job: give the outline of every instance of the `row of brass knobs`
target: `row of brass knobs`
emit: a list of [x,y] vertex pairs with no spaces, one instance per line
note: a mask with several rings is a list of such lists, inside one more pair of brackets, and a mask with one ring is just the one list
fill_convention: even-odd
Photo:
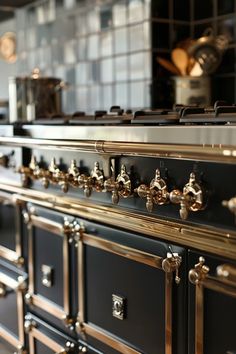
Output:
[[[117,178],[112,177],[105,180],[103,172],[99,167],[99,163],[95,162],[94,167],[90,175],[80,174],[79,169],[76,164],[76,160],[72,160],[70,166],[66,172],[61,171],[58,167],[54,158],[52,160],[47,170],[39,166],[34,155],[28,167],[21,166],[18,172],[21,172],[23,184],[27,185],[29,179],[34,180],[41,180],[44,187],[48,188],[50,184],[60,185],[65,194],[71,186],[77,188],[82,188],[86,197],[89,197],[93,191],[100,192],[112,192],[112,203],[117,204],[120,198],[127,198],[132,195],[132,188],[130,178],[126,171],[126,167],[122,164],[121,170]],[[191,173],[188,183],[184,187],[182,191],[175,189],[169,193],[165,180],[161,178],[160,171],[157,169],[154,177],[149,185],[142,184],[133,191],[141,198],[146,198],[146,207],[149,212],[152,212],[154,205],[162,205],[171,203],[180,205],[180,215],[181,219],[187,219],[189,211],[197,211],[203,209],[205,205],[204,201],[205,197],[202,187],[197,182],[195,178],[195,174]]]

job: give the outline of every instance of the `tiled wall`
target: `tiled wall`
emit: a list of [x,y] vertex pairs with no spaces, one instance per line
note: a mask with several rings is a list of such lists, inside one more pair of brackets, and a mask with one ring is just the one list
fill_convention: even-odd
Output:
[[67,114],[79,110],[92,111],[100,109],[107,109],[112,105],[120,105],[125,108],[162,107],[171,106],[174,101],[172,76],[156,62],[158,56],[170,59],[171,49],[181,40],[191,36],[197,38],[201,36],[206,28],[211,26],[215,34],[228,32],[232,39],[229,48],[225,54],[221,66],[212,77],[213,89],[212,102],[216,99],[226,99],[231,102],[235,101],[235,22],[236,0],[102,0],[43,0],[18,11],[16,16],[18,43],[18,52],[17,71],[19,75],[28,75],[34,67],[38,66],[44,75],[58,77],[70,83],[70,87],[63,94],[64,110]]
[[107,109],[112,105],[120,105],[124,107],[150,107],[151,60],[150,13],[151,4],[149,0],[93,1],[89,0],[85,1],[66,0],[62,1],[48,0],[17,12],[18,42],[18,74],[29,74],[34,67],[38,66],[44,75],[50,75],[61,78],[70,83],[70,87],[64,95],[64,111],[70,113],[79,110],[92,111],[102,109]]

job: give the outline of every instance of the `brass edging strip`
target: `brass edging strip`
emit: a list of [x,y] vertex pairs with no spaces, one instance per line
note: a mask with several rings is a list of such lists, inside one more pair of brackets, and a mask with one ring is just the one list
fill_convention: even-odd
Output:
[[[65,348],[64,348],[59,344],[47,336],[39,330],[36,328],[32,328],[29,334],[29,337],[31,337],[30,344],[30,354],[34,353],[35,352],[34,347],[34,339],[38,340],[53,351],[57,353],[63,353],[65,352]],[[31,350],[33,346],[33,353]]]
[[57,305],[56,305],[52,302],[43,298],[39,295],[32,294],[31,300],[31,304],[47,312],[52,315],[61,320],[68,314],[66,313],[65,313],[64,309],[61,308]]
[[31,295],[32,294],[34,293],[34,255],[33,257],[34,244],[33,229],[32,224],[29,223],[28,226],[28,254],[29,252],[28,257],[29,257],[28,264],[29,281],[28,290]]
[[32,334],[33,327],[32,329],[29,333],[28,338],[29,336],[29,354],[35,354],[35,349],[34,337]]
[[172,354],[172,288],[173,276],[172,272],[167,272],[165,276],[165,354]]
[[222,294],[236,298],[236,284],[230,284],[220,279],[208,275],[205,279],[201,280],[201,285],[208,289],[218,292],[222,293]]
[[84,323],[85,319],[85,302],[84,295],[85,297],[84,291],[85,287],[84,270],[84,246],[82,237],[81,236],[78,242],[78,265],[77,263],[78,271],[78,284],[79,288],[78,295],[78,311],[77,319],[79,323]]
[[11,334],[4,328],[0,325],[0,337],[1,337],[9,343],[14,347],[16,348],[21,347],[22,343],[20,343],[20,342],[16,337]]
[[183,144],[167,144],[127,142],[119,142],[91,140],[60,140],[27,138],[23,137],[22,138],[12,137],[0,137],[0,145],[25,147],[29,148],[50,149],[58,150],[79,151],[98,153],[98,145],[103,147],[101,153],[106,153],[120,155],[128,155],[145,156],[165,158],[184,159],[195,159],[203,161],[212,161],[226,163],[236,163],[236,151],[234,147],[217,144],[218,145],[209,145],[203,144],[199,145]]
[[16,290],[18,288],[19,284],[19,282],[11,277],[10,277],[5,274],[1,272],[0,273],[0,283],[2,283],[7,286],[11,288],[12,290]]
[[22,250],[23,244],[22,246],[21,223],[21,209],[19,204],[18,206],[16,202],[15,210],[15,214],[16,228],[15,234],[16,246],[16,254],[18,259],[20,259],[21,258],[23,253]]
[[108,240],[102,239],[98,237],[84,233],[83,236],[83,242],[87,245],[95,247],[131,260],[148,265],[155,268],[162,269],[162,262],[163,258],[140,250],[122,245]]
[[18,290],[16,294],[17,298],[17,302],[18,318],[18,326],[19,340],[21,343],[23,347],[25,342],[24,325],[24,302],[23,295],[21,290]]
[[35,227],[37,227],[45,230],[58,235],[61,236],[62,234],[63,228],[61,224],[48,219],[43,217],[37,216],[33,214],[30,214],[30,223]]
[[123,354],[140,354],[142,353],[130,347],[116,339],[107,334],[91,325],[84,322],[83,326],[86,334],[91,336],[102,342],[117,351]]
[[1,204],[6,202],[6,203],[14,206],[16,205],[16,201],[15,201],[13,197],[12,199],[12,194],[4,192],[5,191],[0,191],[0,202]]
[[65,314],[69,315],[70,313],[70,299],[69,295],[70,283],[70,279],[69,252],[69,244],[68,239],[69,235],[65,233],[64,235],[63,244],[63,290],[63,300],[64,310]]
[[16,262],[18,258],[18,254],[16,252],[9,249],[3,246],[0,246],[0,257],[2,257],[12,262]]
[[199,248],[203,251],[226,257],[230,259],[235,259],[236,245],[236,232],[229,230],[229,231],[217,228],[186,224],[164,220],[157,216],[139,215],[135,212],[130,212],[118,207],[110,206],[92,205],[92,203],[82,200],[69,197],[57,196],[39,191],[16,187],[9,185],[4,185],[0,184],[0,189],[5,189],[17,194],[15,197],[22,201],[34,203],[41,206],[50,207],[56,210],[67,214],[69,213],[79,217],[83,217],[92,221],[105,223],[112,226],[117,226],[124,229],[141,234],[168,241],[177,243],[186,247]]
[[203,292],[203,286],[200,284],[196,284],[195,295],[195,354],[203,354],[203,339],[204,341],[203,334],[203,329],[204,323],[203,325],[204,319],[204,305],[203,300],[204,295]]

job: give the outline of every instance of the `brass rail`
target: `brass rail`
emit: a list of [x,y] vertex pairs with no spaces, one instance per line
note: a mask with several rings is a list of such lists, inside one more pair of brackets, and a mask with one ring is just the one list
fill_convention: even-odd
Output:
[[98,140],[64,140],[40,139],[20,137],[0,137],[0,145],[23,147],[38,149],[50,149],[68,151],[79,151],[104,154],[129,155],[143,156],[180,159],[195,159],[201,161],[211,161],[225,163],[236,163],[236,149],[231,146],[217,145],[194,145],[143,143],[131,142],[133,143],[125,142],[117,142]]

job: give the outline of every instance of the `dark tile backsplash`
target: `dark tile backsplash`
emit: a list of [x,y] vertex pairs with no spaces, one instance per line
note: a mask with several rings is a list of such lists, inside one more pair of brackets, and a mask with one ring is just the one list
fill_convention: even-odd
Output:
[[[103,1],[95,0],[44,0],[18,10],[16,17],[18,42],[18,52],[17,71],[19,75],[28,75],[37,65],[41,70],[43,75],[59,77],[69,83],[69,87],[65,90],[63,100],[65,113],[71,113],[78,110],[92,111],[102,109],[108,109],[112,105],[120,105],[126,108],[132,108],[166,106],[173,104],[173,82],[168,71],[160,66],[155,57],[160,56],[170,60],[171,49],[180,41],[191,36],[197,38],[203,35],[206,28],[211,27],[216,34],[226,34],[231,38],[230,47],[225,54],[221,66],[214,75],[214,81],[213,100],[217,98],[235,100],[235,20],[236,0],[128,0],[107,0]],[[226,85],[227,89],[221,89]]]

